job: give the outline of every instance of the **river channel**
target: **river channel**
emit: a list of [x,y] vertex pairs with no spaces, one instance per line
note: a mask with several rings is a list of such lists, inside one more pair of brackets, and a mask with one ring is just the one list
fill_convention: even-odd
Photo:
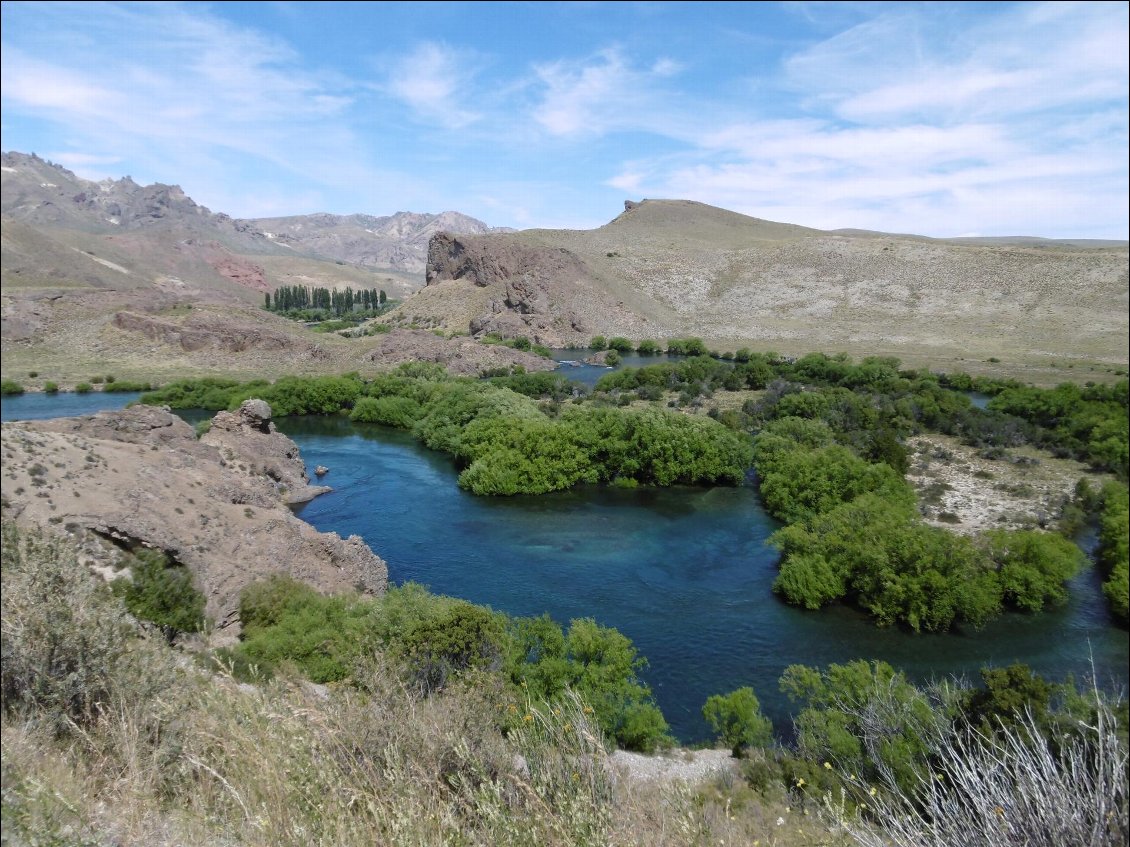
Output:
[[[842,606],[809,613],[780,603],[771,591],[778,554],[766,541],[777,526],[762,510],[754,487],[614,490],[594,487],[536,497],[482,498],[460,491],[450,457],[425,449],[404,432],[372,425],[354,425],[342,417],[280,418],[277,426],[297,442],[307,465],[330,468],[323,481],[335,490],[298,509],[298,514],[320,530],[361,535],[388,564],[395,583],[411,581],[516,615],[549,614],[559,622],[586,616],[623,631],[650,662],[643,674],[676,735],[684,742],[704,741],[708,732],[699,712],[707,696],[750,684],[781,735],[789,735],[790,705],[778,691],[777,680],[790,663],[819,666],[861,658],[886,660],[919,681],[962,674],[974,679],[980,666],[1024,662],[1053,679],[1090,676],[1092,659],[1101,686],[1122,691],[1127,686],[1130,635],[1112,624],[1093,568],[1073,580],[1069,605],[1040,615],[1008,614],[980,631],[916,636],[897,629],[878,629],[863,615]],[[133,397],[87,395],[78,409],[71,394],[57,408],[40,394],[3,400],[4,419],[83,413],[122,405]]]

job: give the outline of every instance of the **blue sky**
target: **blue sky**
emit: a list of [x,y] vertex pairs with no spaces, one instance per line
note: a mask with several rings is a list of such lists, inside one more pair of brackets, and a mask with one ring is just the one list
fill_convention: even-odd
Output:
[[853,227],[939,236],[1026,235],[1128,239],[1128,3],[340,3],[134,3],[2,2],[2,148],[49,157],[88,178],[121,177],[180,184],[198,202],[239,217],[331,212],[462,211],[497,226],[590,228],[618,215],[623,200],[657,197],[694,199],[754,216],[822,228]]

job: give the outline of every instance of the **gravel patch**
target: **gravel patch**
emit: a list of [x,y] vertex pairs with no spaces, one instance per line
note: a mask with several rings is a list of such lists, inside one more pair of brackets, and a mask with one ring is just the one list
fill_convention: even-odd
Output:
[[634,782],[661,782],[682,781],[688,783],[698,783],[719,773],[736,770],[736,761],[728,750],[691,750],[677,749],[660,754],[648,755],[619,750],[610,756],[610,763],[620,776]]

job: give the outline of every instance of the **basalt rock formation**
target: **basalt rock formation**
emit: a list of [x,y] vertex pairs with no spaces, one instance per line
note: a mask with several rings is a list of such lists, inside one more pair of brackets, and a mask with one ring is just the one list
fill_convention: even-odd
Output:
[[[430,242],[425,288],[400,310],[416,319],[442,320],[445,326],[467,330],[476,335],[494,333],[509,338],[524,336],[545,346],[562,347],[586,342],[597,326],[625,325],[640,333],[648,329],[647,322],[632,313],[623,302],[610,296],[587,261],[571,249],[534,243],[521,237],[525,233],[467,236],[439,233]],[[470,316],[465,326],[458,326],[464,314]]]

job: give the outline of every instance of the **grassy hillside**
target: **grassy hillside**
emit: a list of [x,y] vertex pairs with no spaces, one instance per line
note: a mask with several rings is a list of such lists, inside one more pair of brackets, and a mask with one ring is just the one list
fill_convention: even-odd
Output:
[[[997,358],[1008,366],[1037,373],[1069,364],[1127,364],[1127,246],[1020,239],[973,241],[849,231],[826,232],[752,218],[689,201],[647,200],[629,209],[607,225],[591,231],[538,230],[462,238],[459,244],[500,261],[530,251],[566,251],[583,270],[546,282],[548,294],[567,298],[591,334],[649,337],[701,336],[722,349],[744,346],[796,354],[812,349],[899,356],[908,362],[953,370],[976,370],[976,364]],[[507,305],[504,273],[491,282],[494,293],[441,276],[404,309],[417,312],[426,300],[429,314],[463,315],[481,307],[484,298]],[[590,308],[577,305],[577,291],[590,291]]]

